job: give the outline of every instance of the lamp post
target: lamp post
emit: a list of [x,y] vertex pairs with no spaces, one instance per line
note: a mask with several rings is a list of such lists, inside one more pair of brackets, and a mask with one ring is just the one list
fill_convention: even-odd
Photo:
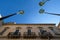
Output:
[[41,14],[45,14],[43,13],[53,15],[60,16],[60,14],[53,13],[45,12],[45,10],[44,9],[40,9],[39,12]]
[[[40,14],[45,14],[43,13],[53,15],[60,16],[60,14],[53,13],[45,12],[45,9],[41,8],[39,11]],[[43,7],[46,2],[51,0],[43,0],[39,2],[39,6],[42,7]]]
[[16,13],[15,13],[5,16],[1,18],[0,19],[1,20],[3,20],[12,16],[19,14],[24,14],[24,11],[22,10],[20,10]]
[[45,14],[56,15],[56,16],[60,16],[60,14],[54,13],[45,12]]

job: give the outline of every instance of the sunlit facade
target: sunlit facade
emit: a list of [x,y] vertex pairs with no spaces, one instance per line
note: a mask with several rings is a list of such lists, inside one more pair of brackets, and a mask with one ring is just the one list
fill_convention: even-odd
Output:
[[49,40],[47,39],[54,40],[59,40],[60,38],[60,26],[58,25],[57,27],[56,24],[52,23],[40,24],[17,24],[14,22],[11,22],[7,23],[2,24],[1,28],[0,26],[0,40],[11,40],[11,39],[15,40],[19,39],[17,40],[30,40],[28,39],[33,40],[33,39],[36,40]]

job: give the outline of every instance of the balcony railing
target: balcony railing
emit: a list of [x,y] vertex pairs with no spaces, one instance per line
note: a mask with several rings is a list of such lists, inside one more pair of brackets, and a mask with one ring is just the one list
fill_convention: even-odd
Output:
[[51,29],[54,33],[56,35],[60,35],[60,34],[59,30],[55,29]]
[[16,32],[11,32],[8,34],[8,38],[20,38],[21,34],[19,31],[19,30],[14,31]]
[[52,34],[50,32],[44,31],[43,32],[41,31],[38,33],[40,38],[49,38],[47,37],[52,38],[53,38]]
[[31,32],[29,35],[28,32],[24,32],[24,38],[36,38],[36,36],[35,32]]
[[8,34],[8,38],[20,38],[21,36],[20,32],[16,35],[14,35],[14,32],[11,32]]

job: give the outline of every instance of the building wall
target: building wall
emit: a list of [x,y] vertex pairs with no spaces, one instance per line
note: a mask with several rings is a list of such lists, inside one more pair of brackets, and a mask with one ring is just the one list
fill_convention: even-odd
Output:
[[38,37],[39,27],[41,27],[49,32],[50,31],[52,31],[47,27],[55,27],[55,25],[51,24],[6,24],[8,25],[3,25],[3,28],[0,29],[2,30],[2,29],[6,27],[10,27],[9,28],[3,35],[4,36],[8,35],[9,32],[14,32],[16,29],[16,27],[20,27],[21,36],[23,36],[23,33],[26,32],[27,32],[27,27],[33,27],[31,28],[32,32],[35,32]]

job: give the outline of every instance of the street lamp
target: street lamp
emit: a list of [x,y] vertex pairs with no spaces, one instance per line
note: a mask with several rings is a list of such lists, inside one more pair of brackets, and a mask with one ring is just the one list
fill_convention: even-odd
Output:
[[[45,14],[43,13],[53,15],[60,16],[60,14],[53,13],[45,12],[45,11],[42,7],[39,11],[40,14]],[[39,6],[43,7],[43,6],[47,1],[51,1],[49,0],[43,0],[39,2]]]
[[45,10],[44,9],[40,9],[39,12],[41,14],[45,14],[43,13],[53,15],[60,16],[60,14],[53,13],[45,12]]
[[20,10],[16,13],[19,14],[24,14],[24,11],[22,10]]
[[24,11],[22,10],[20,10],[16,13],[15,13],[5,16],[1,18],[0,19],[1,20],[3,20],[9,17],[19,14],[24,14]]
[[50,0],[41,0],[43,1],[39,2],[39,5],[42,6],[48,1]]
[[45,10],[41,8],[39,11],[40,14],[42,14],[46,11]]

